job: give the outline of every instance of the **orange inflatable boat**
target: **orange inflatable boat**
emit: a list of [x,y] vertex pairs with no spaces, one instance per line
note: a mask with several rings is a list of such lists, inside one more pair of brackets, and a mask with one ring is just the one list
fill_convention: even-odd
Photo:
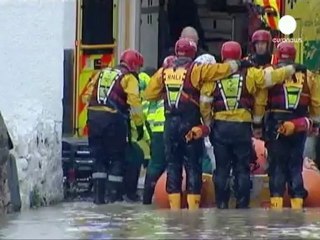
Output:
[[[265,173],[266,157],[264,145],[263,141],[255,140],[255,146],[258,157],[258,162],[260,166],[251,177],[252,183],[250,207],[254,208],[259,207],[270,207],[270,196],[268,186],[268,175],[259,173]],[[304,164],[303,173],[304,185],[309,194],[305,201],[305,207],[320,207],[320,188],[318,187],[320,182],[320,173],[313,161],[309,159],[305,159]],[[208,174],[203,174],[203,182],[200,207],[203,208],[209,208],[215,206],[214,190],[212,178],[212,175]],[[169,208],[168,194],[166,192],[166,173],[164,173],[157,182],[154,197],[154,201],[157,207],[162,208]],[[186,179],[185,172],[183,172],[182,195],[182,207],[187,208],[186,193]],[[289,196],[285,197],[285,206],[290,207]],[[235,200],[232,196],[230,202],[230,207],[235,207]]]

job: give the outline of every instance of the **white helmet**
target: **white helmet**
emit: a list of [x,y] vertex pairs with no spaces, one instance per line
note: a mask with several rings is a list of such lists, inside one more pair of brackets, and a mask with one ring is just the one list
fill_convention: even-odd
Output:
[[196,64],[197,63],[204,64],[215,64],[216,62],[216,60],[214,56],[210,54],[203,54],[201,55],[195,59]]

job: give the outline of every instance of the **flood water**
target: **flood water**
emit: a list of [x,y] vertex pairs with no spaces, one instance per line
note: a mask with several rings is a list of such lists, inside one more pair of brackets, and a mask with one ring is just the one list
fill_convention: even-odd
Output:
[[287,209],[278,211],[265,209],[233,210],[204,209],[193,211],[183,210],[174,212],[167,210],[158,210],[137,204],[120,203],[111,205],[95,206],[88,202],[72,202],[11,215],[1,219],[0,239],[120,239],[239,239],[320,239],[320,209],[313,209],[302,211],[294,211]]

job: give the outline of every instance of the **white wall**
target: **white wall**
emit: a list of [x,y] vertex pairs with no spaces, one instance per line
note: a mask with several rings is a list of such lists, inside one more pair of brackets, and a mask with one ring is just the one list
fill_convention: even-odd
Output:
[[75,45],[76,27],[76,0],[67,0],[69,1],[64,1],[64,8],[63,27],[64,49],[74,49]]
[[69,1],[50,1],[46,0],[30,1],[7,1],[1,3],[0,12],[0,57],[1,75],[0,79],[1,87],[0,109],[6,121],[15,146],[14,152],[17,162],[23,208],[29,207],[29,194],[35,186],[40,190],[40,194],[49,202],[62,199],[61,141],[62,104],[63,84],[63,50],[64,46],[63,31],[64,3]]

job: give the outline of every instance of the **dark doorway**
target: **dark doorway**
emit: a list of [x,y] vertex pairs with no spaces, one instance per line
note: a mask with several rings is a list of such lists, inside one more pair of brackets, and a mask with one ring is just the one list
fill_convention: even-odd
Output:
[[[160,1],[159,26],[159,66],[165,57],[174,53],[173,49],[175,43],[180,36],[182,29],[187,26],[192,26],[197,30],[199,37],[199,43],[200,52],[207,52],[214,55],[219,62],[220,56],[220,49],[223,43],[226,41],[232,40],[240,42],[243,47],[243,53],[247,53],[248,27],[249,23],[248,18],[248,10],[246,4],[232,5],[228,5],[226,0],[207,0],[205,3],[199,4],[194,0],[172,0]],[[163,31],[167,28],[167,32]]]
[[[114,44],[113,27],[113,0],[83,0],[82,11],[83,16],[82,33],[82,44],[89,45]],[[104,53],[110,53],[111,49],[102,49],[100,50],[86,50],[86,53],[95,54],[95,53],[99,54]]]

